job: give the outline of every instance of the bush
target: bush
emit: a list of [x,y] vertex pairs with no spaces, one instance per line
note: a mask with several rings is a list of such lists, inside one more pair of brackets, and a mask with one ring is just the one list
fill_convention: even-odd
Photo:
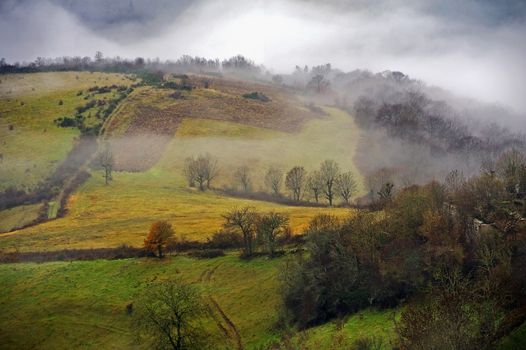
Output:
[[252,92],[242,95],[245,98],[249,99],[253,99],[258,100],[262,102],[267,102],[271,100],[267,97],[267,96],[260,92]]
[[214,233],[212,237],[208,242],[208,245],[212,248],[220,249],[239,248],[243,247],[243,238],[241,234],[237,232],[231,231],[219,231]]

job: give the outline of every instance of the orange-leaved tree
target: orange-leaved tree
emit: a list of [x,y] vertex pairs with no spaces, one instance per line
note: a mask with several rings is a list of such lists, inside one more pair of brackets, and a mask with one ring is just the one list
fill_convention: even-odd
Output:
[[170,223],[166,221],[157,221],[152,224],[148,235],[144,241],[144,246],[146,250],[151,252],[161,258],[163,257],[163,250],[170,241],[174,234],[174,231]]

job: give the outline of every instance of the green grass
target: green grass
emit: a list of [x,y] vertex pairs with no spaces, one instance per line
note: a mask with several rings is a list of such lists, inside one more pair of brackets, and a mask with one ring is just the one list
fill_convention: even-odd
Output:
[[72,115],[76,107],[87,102],[84,98],[85,94],[77,96],[78,90],[84,90],[95,85],[103,85],[120,84],[129,85],[130,81],[122,75],[114,74],[79,72],[59,72],[55,73],[47,73],[4,75],[0,77],[0,153],[4,157],[0,162],[0,191],[12,185],[21,188],[31,188],[49,176],[65,157],[71,149],[73,139],[79,135],[79,131],[75,128],[61,128],[54,125],[53,120],[59,117]]
[[[251,347],[269,342],[277,337],[271,329],[276,319],[277,288],[275,276],[280,260],[256,259],[250,262],[241,261],[237,256],[227,256],[222,258],[207,260],[195,260],[184,257],[169,258],[162,261],[151,259],[133,259],[114,261],[102,261],[61,263],[0,265],[0,278],[3,288],[0,304],[3,311],[0,315],[0,341],[4,348],[31,348],[36,346],[43,349],[89,348],[131,348],[138,347],[130,330],[131,318],[125,313],[125,306],[136,299],[149,282],[166,280],[180,277],[184,282],[198,284],[205,293],[210,293],[236,326],[246,346]],[[230,344],[221,338],[218,330],[210,319],[210,328],[215,334],[214,339],[219,347]],[[209,282],[201,280],[202,273],[218,265]]]
[[[306,118],[300,129],[270,126],[260,117],[287,114],[287,101],[276,92],[263,111],[239,97],[239,107],[232,104],[229,116],[237,122],[221,121],[217,105],[213,121],[197,108],[189,118],[184,118],[158,163],[148,171],[140,173],[116,172],[112,183],[107,187],[99,170],[68,199],[67,216],[0,236],[0,250],[43,251],[77,248],[115,247],[123,244],[141,246],[151,223],[157,220],[168,220],[173,224],[178,238],[205,240],[221,227],[223,221],[221,215],[231,208],[249,205],[263,211],[272,210],[288,214],[293,232],[302,232],[315,215],[325,212],[340,216],[352,215],[354,211],[341,208],[316,208],[294,207],[259,201],[231,198],[212,191],[203,193],[186,187],[182,172],[185,157],[207,152],[218,158],[221,171],[214,186],[235,186],[233,172],[241,165],[250,165],[255,190],[263,190],[263,176],[269,166],[279,166],[285,171],[298,164],[311,171],[327,158],[336,160],[344,171],[353,170],[361,187],[361,178],[352,161],[360,133],[352,119],[340,110],[328,108],[328,115],[319,119]],[[130,318],[125,311],[126,305],[136,299],[150,281],[160,281],[180,276],[184,281],[199,285],[205,293],[211,294],[236,326],[247,349],[261,349],[281,342],[281,334],[276,328],[278,296],[277,274],[282,260],[255,259],[248,262],[239,260],[236,254],[214,259],[198,260],[180,256],[159,261],[151,259],[0,265],[0,342],[2,348],[37,348],[48,349],[91,348],[141,348],[130,329]],[[126,84],[129,80],[119,75],[75,72],[4,76],[0,85],[0,152],[5,157],[0,166],[0,189],[10,186],[30,187],[50,174],[71,149],[73,139],[78,136],[78,130],[54,127],[53,119],[71,114],[77,106],[87,102],[76,92],[94,85]],[[392,340],[392,325],[388,313],[368,310],[347,319],[339,331],[332,322],[292,336],[291,341],[313,348],[325,347],[336,334],[351,339],[362,335],[379,334]],[[136,89],[117,109],[108,122],[117,122],[110,131],[119,136],[133,121],[134,109],[142,104],[172,111],[174,101],[166,97],[170,91],[153,91],[149,86]],[[199,108],[201,102],[240,95],[241,88],[218,86],[218,90],[197,88],[188,96]],[[0,223],[30,218],[31,207],[21,207],[0,213]],[[217,348],[229,347],[232,343],[218,333],[217,327],[210,321],[207,328],[215,330],[213,338]],[[51,202],[47,216],[54,217],[58,207]],[[209,281],[203,278],[213,267],[215,272]],[[297,102],[290,111],[302,111]],[[247,120],[235,119],[247,113]],[[7,130],[11,123],[15,130]]]
[[[125,313],[126,304],[137,300],[137,296],[144,290],[149,282],[166,280],[178,277],[188,283],[193,283],[200,287],[204,293],[212,295],[237,328],[246,349],[262,349],[280,341],[280,332],[274,327],[278,316],[276,309],[279,301],[276,275],[284,259],[259,258],[244,262],[233,254],[221,258],[197,260],[181,256],[168,258],[162,261],[154,259],[131,259],[110,261],[62,262],[39,264],[12,264],[0,265],[0,282],[2,289],[0,300],[0,344],[6,349],[35,348],[43,349],[100,348],[142,348],[136,343],[131,327],[131,317]],[[392,328],[387,312],[365,311],[348,319],[343,326],[345,337],[354,337],[363,333],[391,336]],[[334,324],[327,324],[306,331],[308,344],[325,344],[335,333]],[[222,336],[213,322],[209,319],[207,328],[214,332],[212,338],[215,348],[229,347],[233,343]],[[215,269],[209,281],[202,275],[213,268]]]
[[30,223],[38,218],[40,211],[42,207],[42,204],[35,204],[33,205],[26,205],[0,211],[0,233],[9,231],[20,228]]
[[499,350],[520,350],[524,349],[526,342],[526,322],[516,329],[509,335],[503,338],[498,347]]
[[59,203],[56,201],[52,201],[48,202],[48,211],[47,216],[49,219],[53,219],[57,217],[59,208]]
[[393,317],[397,311],[393,310],[381,310],[367,309],[349,316],[344,320],[338,320],[295,333],[289,340],[290,343],[295,345],[298,349],[310,350],[321,349],[342,349],[346,348],[356,340],[360,338],[374,338],[381,339],[382,343],[382,349],[392,349],[396,342],[396,335],[394,329]]

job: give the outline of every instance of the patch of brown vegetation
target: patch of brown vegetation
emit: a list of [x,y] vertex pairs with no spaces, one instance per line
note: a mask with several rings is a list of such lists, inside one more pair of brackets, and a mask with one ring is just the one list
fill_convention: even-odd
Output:
[[[189,117],[213,119],[234,122],[281,131],[294,132],[298,131],[305,122],[311,119],[319,117],[319,115],[304,107],[302,103],[296,96],[286,89],[265,84],[243,82],[235,80],[192,76],[188,80],[193,85],[198,87],[196,94],[201,92],[205,95],[207,90],[217,91],[221,93],[220,97],[203,98],[197,103],[191,99],[179,101],[168,109],[175,108],[184,115]],[[271,99],[267,103],[254,99],[244,98],[242,95],[252,92],[260,92]],[[205,86],[206,81],[210,89],[198,89],[202,86]]]
[[136,110],[136,115],[129,127],[121,136],[111,138],[112,149],[114,154],[116,170],[135,171],[142,171],[148,169],[157,163],[165,148],[172,138],[175,133],[178,123],[183,119],[175,113],[167,113],[152,107],[142,106]]
[[[187,82],[196,88],[191,91],[184,91],[184,98],[173,99],[173,89],[145,88],[135,92],[125,101],[108,122],[106,132],[112,143],[117,170],[136,171],[143,171],[156,164],[168,143],[174,135],[180,121],[184,118],[205,118],[240,123],[258,127],[290,132],[298,131],[303,123],[311,119],[319,117],[316,113],[304,107],[299,99],[287,90],[267,85],[213,77],[189,76]],[[271,99],[267,102],[245,98],[241,95],[254,91],[261,92]]]

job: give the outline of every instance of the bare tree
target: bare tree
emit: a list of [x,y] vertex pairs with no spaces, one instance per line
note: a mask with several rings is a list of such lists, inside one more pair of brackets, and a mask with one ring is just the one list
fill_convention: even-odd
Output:
[[103,176],[105,180],[105,184],[108,185],[109,181],[113,181],[112,174],[114,164],[114,160],[112,151],[110,145],[106,142],[102,147],[100,152],[99,155],[99,162],[104,171]]
[[319,171],[315,171],[310,174],[310,175],[307,180],[307,186],[310,191],[314,197],[316,203],[319,203],[319,199],[320,195],[322,192],[324,184],[321,174]]
[[461,189],[465,184],[466,183],[466,179],[463,173],[463,172],[460,171],[456,169],[449,172],[444,181],[445,189],[448,194],[449,195],[453,194],[461,190]]
[[235,171],[234,176],[236,180],[241,187],[244,192],[249,192],[251,187],[250,170],[247,166],[241,166]]
[[265,243],[267,247],[267,251],[272,258],[274,256],[277,242],[277,236],[283,233],[287,229],[288,225],[289,219],[286,215],[273,212],[267,214],[260,217],[258,221],[257,230],[257,234],[259,239]]
[[148,286],[148,290],[139,302],[134,318],[135,329],[140,339],[151,343],[152,347],[160,349],[170,348],[175,350],[192,349],[202,349],[206,344],[207,335],[202,325],[203,319],[206,315],[206,309],[201,296],[194,286],[184,284],[178,280],[161,284]]
[[249,256],[253,255],[254,241],[257,228],[257,223],[259,215],[254,208],[250,207],[244,207],[240,209],[236,208],[223,215],[225,222],[223,226],[228,229],[237,229],[241,232],[243,236],[244,246],[244,253]]
[[385,184],[393,182],[393,178],[395,173],[394,169],[390,168],[383,167],[367,174],[366,180],[366,184],[371,200],[374,200],[376,195],[381,191]]
[[189,186],[192,187],[197,183],[201,191],[211,188],[212,181],[216,178],[219,172],[217,164],[217,160],[209,154],[199,155],[196,159],[192,158],[186,158],[185,163],[184,174],[187,179]]
[[324,91],[329,87],[330,83],[325,77],[323,74],[315,74],[311,79],[308,84],[308,86],[312,88],[318,93],[320,93]]
[[189,157],[185,159],[184,169],[183,172],[186,179],[189,187],[195,187],[196,177],[197,177],[196,170],[195,162],[194,158],[190,157]]
[[340,174],[336,177],[335,182],[335,186],[338,193],[342,198],[347,205],[350,205],[350,199],[357,189],[356,181],[354,179],[352,172],[347,172]]
[[104,56],[102,52],[100,51],[96,51],[95,55],[94,58],[95,56],[95,61],[98,63],[102,62],[104,58]]
[[320,171],[321,177],[323,181],[323,191],[325,196],[328,201],[330,206],[332,206],[335,195],[334,188],[335,181],[339,174],[339,166],[335,161],[331,160],[326,160],[321,164]]
[[270,167],[265,176],[265,184],[268,189],[276,196],[279,196],[282,184],[283,175],[283,171],[275,166],[271,166],[273,167]]
[[198,157],[199,166],[199,170],[203,175],[206,182],[206,186],[209,190],[211,187],[212,181],[216,178],[219,172],[219,169],[217,164],[217,160],[209,154],[205,154]]
[[299,201],[301,198],[302,191],[305,185],[306,177],[306,172],[304,168],[299,166],[295,166],[288,172],[286,176],[285,183],[286,187],[292,192],[294,201]]

